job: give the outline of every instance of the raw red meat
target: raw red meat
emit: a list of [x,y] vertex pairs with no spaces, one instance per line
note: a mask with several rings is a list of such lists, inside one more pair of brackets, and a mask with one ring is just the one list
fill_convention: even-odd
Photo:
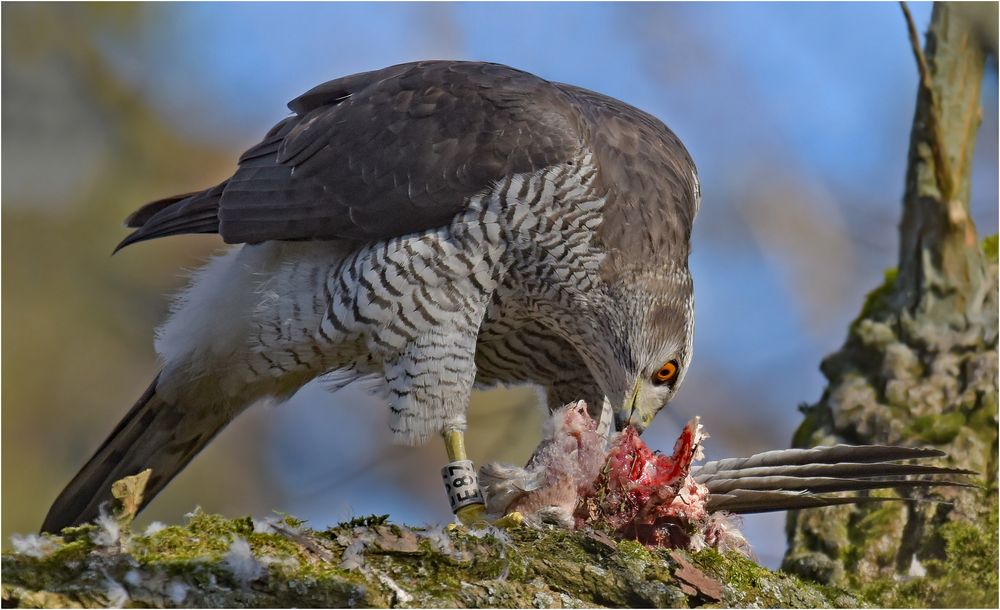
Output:
[[606,458],[605,466],[591,488],[581,499],[575,514],[578,528],[588,525],[653,546],[688,547],[697,525],[707,517],[704,507],[707,490],[688,477],[690,466],[698,454],[703,436],[697,418],[687,424],[675,444],[673,455],[667,456],[650,450],[633,428],[629,427],[615,438]]

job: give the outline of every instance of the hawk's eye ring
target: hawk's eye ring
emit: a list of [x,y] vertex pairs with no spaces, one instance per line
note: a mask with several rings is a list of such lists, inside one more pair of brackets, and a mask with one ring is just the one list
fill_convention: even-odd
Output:
[[678,365],[677,361],[670,361],[663,364],[663,366],[653,375],[652,382],[656,385],[661,385],[673,381],[676,377],[678,370]]

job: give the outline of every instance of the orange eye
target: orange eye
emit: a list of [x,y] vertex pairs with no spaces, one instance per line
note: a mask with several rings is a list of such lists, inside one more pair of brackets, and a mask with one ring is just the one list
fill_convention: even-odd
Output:
[[670,382],[675,379],[678,371],[678,365],[676,361],[671,361],[664,364],[654,375],[652,380],[655,385],[659,385]]

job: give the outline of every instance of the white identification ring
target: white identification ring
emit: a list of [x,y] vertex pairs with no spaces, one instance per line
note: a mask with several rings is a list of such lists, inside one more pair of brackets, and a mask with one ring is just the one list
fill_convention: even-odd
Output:
[[484,504],[484,500],[479,488],[477,476],[472,460],[463,460],[450,463],[441,470],[443,479],[453,513],[466,506],[477,504]]

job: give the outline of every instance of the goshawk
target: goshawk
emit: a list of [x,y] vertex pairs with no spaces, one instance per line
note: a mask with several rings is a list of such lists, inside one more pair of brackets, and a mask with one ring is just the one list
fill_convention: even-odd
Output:
[[481,518],[482,506],[462,439],[471,389],[502,384],[533,384],[544,389],[550,409],[580,398],[613,414],[616,425],[644,429],[676,393],[690,364],[693,326],[692,282],[688,267],[689,239],[701,197],[694,163],[680,141],[659,119],[615,99],[497,64],[428,60],[352,75],[319,85],[289,103],[292,114],[273,127],[261,142],[243,154],[233,176],[212,188],[148,203],[126,220],[135,230],[118,246],[175,234],[216,233],[235,246],[200,269],[155,338],[162,369],[150,386],[52,506],[42,528],[50,532],[94,518],[118,478],[152,469],[144,500],[148,502],[230,421],[257,400],[288,398],[311,380],[334,372],[339,383],[372,378],[388,405],[390,428],[401,442],[418,443],[442,434],[451,462],[444,472],[453,508],[465,522]]

